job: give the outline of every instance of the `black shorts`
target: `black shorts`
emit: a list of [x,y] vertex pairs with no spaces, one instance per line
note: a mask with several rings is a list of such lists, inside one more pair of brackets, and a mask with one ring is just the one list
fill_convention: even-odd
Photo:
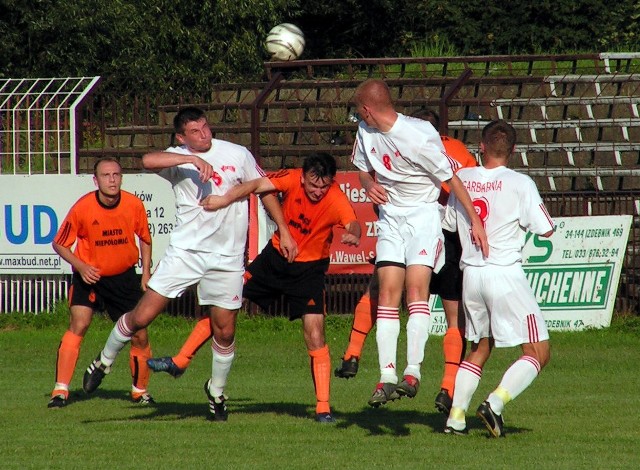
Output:
[[85,283],[77,272],[73,272],[72,284],[69,295],[70,301],[70,306],[85,306],[97,310],[106,310],[109,316],[114,322],[125,313],[133,309],[143,294],[140,285],[140,277],[135,270],[134,266],[120,274],[112,276],[102,276],[98,282],[92,285]]
[[263,250],[247,268],[247,281],[244,287],[243,296],[266,310],[276,301],[284,296],[285,305],[288,309],[289,319],[294,320],[307,313],[316,314],[325,314],[325,274],[329,266],[329,259],[306,262],[297,262],[289,263],[273,246],[270,240]]
[[462,273],[459,266],[462,250],[461,244],[457,233],[443,230],[445,253],[445,261],[443,266],[437,274],[433,274],[430,283],[430,294],[439,294],[441,298],[447,300],[455,300],[460,301],[462,298]]

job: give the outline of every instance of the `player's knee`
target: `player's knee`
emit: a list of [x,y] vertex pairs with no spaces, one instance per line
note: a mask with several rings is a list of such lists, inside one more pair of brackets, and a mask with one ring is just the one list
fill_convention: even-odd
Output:
[[143,329],[136,332],[132,337],[131,342],[132,346],[143,349],[149,345],[148,340],[147,329]]

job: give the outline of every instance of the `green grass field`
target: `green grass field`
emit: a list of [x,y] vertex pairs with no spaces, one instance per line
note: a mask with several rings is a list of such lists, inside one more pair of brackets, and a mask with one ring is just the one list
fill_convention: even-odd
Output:
[[[128,401],[129,380],[128,353],[121,355],[99,390],[89,398],[81,390],[82,372],[102,346],[113,324],[97,316],[85,339],[67,408],[51,410],[46,407],[54,376],[56,349],[67,322],[63,308],[55,314],[29,315],[0,315],[0,468],[298,468],[313,469],[344,468],[640,468],[640,433],[637,422],[640,402],[640,317],[616,318],[610,329],[577,333],[552,333],[552,361],[529,390],[509,404],[505,412],[506,438],[492,439],[474,416],[469,417],[470,435],[462,437],[441,434],[445,418],[434,410],[433,400],[438,390],[442,368],[441,337],[431,337],[427,345],[422,387],[416,399],[403,399],[374,410],[365,404],[378,378],[375,337],[368,339],[359,375],[353,380],[332,380],[332,405],[338,425],[321,425],[313,421],[315,399],[299,323],[279,318],[240,318],[238,330],[236,359],[228,383],[230,418],[225,424],[206,421],[207,406],[202,386],[210,374],[211,352],[205,347],[182,378],[176,380],[165,374],[152,375],[150,389],[158,403],[147,408]],[[155,356],[175,353],[193,324],[187,320],[162,316],[149,328]],[[506,367],[518,356],[519,350],[496,350],[486,369],[470,411],[495,387]],[[346,345],[351,317],[329,316],[327,336],[335,367]],[[399,364],[404,368],[402,346]]]

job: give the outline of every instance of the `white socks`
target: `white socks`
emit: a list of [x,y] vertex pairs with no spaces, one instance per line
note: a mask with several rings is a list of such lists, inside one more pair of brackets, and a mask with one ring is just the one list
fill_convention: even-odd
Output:
[[131,339],[133,332],[126,326],[125,318],[129,313],[123,315],[119,318],[111,332],[101,353],[101,362],[107,366],[111,366],[115,360],[118,354]]
[[427,301],[416,301],[408,304],[409,318],[406,326],[407,334],[407,366],[403,375],[411,375],[420,380],[421,376],[420,368],[424,358],[424,353],[429,334],[430,320],[430,313],[429,306]]
[[376,337],[381,375],[380,382],[397,384],[398,380],[396,367],[397,355],[397,345],[400,329],[399,308],[378,306],[377,312],[376,329]]
[[212,376],[209,385],[209,391],[213,397],[218,397],[222,395],[227,382],[227,378],[231,368],[235,353],[235,342],[228,346],[227,347],[221,346],[212,337],[212,351],[213,355],[212,362]]
[[487,400],[490,404],[493,411],[497,414],[501,414],[506,404],[515,398],[531,385],[539,373],[541,369],[540,363],[534,358],[530,356],[523,356],[514,362],[503,376],[499,385],[489,396]]

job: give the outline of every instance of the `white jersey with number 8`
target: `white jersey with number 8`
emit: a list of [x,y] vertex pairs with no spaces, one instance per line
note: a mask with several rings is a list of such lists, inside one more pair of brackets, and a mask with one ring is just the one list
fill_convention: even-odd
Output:
[[453,170],[461,165],[446,154],[440,136],[435,128],[426,121],[398,113],[396,122],[388,132],[380,132],[367,126],[364,120],[360,122],[351,162],[360,170],[367,172],[375,171],[377,181],[387,192],[390,204],[399,207],[408,207],[437,202],[440,191],[441,182],[449,180],[453,175]]

